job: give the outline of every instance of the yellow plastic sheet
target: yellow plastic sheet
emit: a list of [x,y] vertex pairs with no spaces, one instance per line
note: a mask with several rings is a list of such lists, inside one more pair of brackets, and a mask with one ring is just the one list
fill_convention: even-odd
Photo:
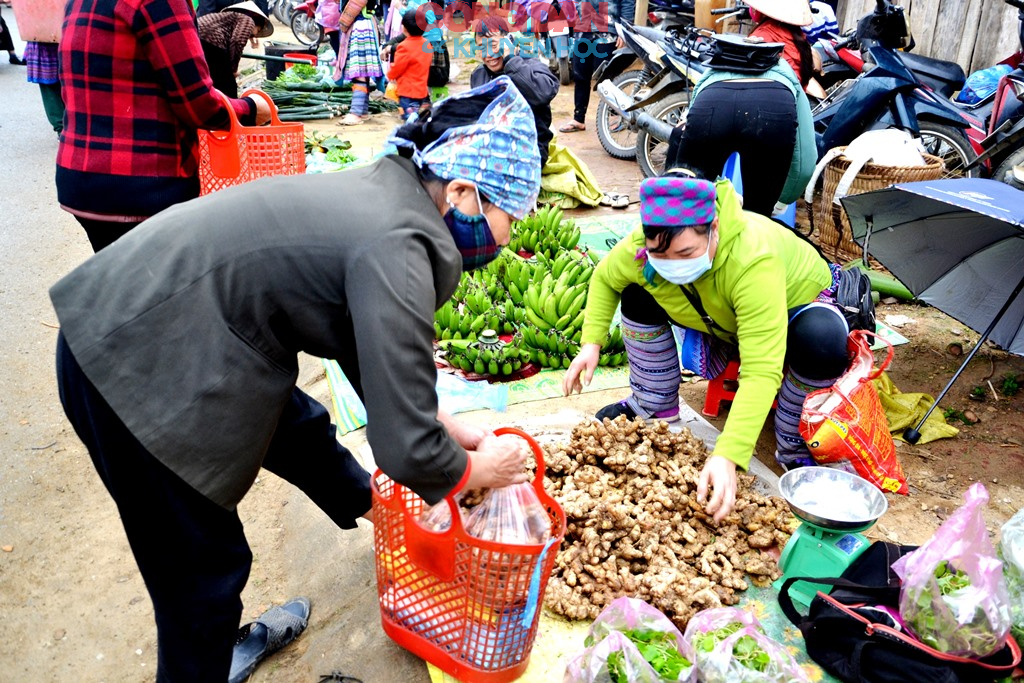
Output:
[[602,195],[595,178],[585,163],[565,147],[559,145],[552,141],[549,145],[549,157],[542,171],[541,186],[541,194],[538,201],[565,209],[575,208],[582,204],[593,207],[599,206]]
[[[879,377],[874,381],[893,436],[903,441],[902,434],[904,430],[917,424],[934,402],[934,397],[925,393],[901,393],[886,372]],[[946,423],[941,411],[935,410],[928,418],[920,430],[921,437],[918,443],[923,444],[942,438],[953,438],[959,433],[958,429]]]

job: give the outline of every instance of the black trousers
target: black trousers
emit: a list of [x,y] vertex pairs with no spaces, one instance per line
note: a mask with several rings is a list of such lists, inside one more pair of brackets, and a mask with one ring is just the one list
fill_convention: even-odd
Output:
[[[97,472],[116,503],[132,551],[153,602],[158,635],[157,683],[224,683],[228,677],[233,647],[242,611],[241,593],[249,575],[252,558],[237,511],[224,509],[195,490],[154,457],[132,435],[81,370],[61,334],[57,344],[57,374],[60,397],[67,416],[89,452]],[[262,466],[299,487],[342,528],[354,528],[356,518],[370,509],[369,475],[336,440],[334,428],[324,407],[296,388],[284,410]]]
[[744,209],[770,217],[785,185],[796,143],[797,115],[795,100],[791,91],[779,82],[762,80],[758,81],[719,81],[705,87],[693,102],[687,115],[685,127],[674,129],[669,142],[666,169],[682,163],[700,169],[707,178],[713,179],[719,176],[728,157],[734,152],[740,153]]
[[[834,312],[818,306],[805,307],[801,306],[790,310],[787,338],[786,365],[799,376],[813,380],[823,380],[837,377],[846,369],[848,360],[847,347],[847,329],[841,317]],[[623,291],[621,297],[622,316],[632,321],[645,325],[661,325],[671,322],[666,312],[648,291],[639,285],[629,285]]]
[[574,41],[571,55],[574,85],[574,120],[579,123],[585,123],[586,116],[591,95],[593,74],[601,63],[610,57],[614,50],[615,43],[597,43],[599,34],[591,33],[582,33]]
[[140,224],[139,222],[106,221],[83,218],[75,215],[76,219],[85,230],[94,252],[98,252],[115,241]]

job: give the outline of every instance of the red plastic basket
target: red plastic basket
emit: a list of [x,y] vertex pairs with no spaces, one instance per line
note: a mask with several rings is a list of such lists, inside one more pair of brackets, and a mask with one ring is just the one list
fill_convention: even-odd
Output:
[[544,452],[530,436],[515,428],[501,428],[495,434],[513,434],[526,440],[533,450],[538,468],[532,484],[551,519],[551,537],[545,545],[510,545],[482,540],[466,534],[453,497],[448,497],[453,523],[446,532],[430,532],[416,521],[426,505],[422,499],[378,470],[372,482],[377,578],[383,629],[395,642],[465,683],[503,683],[516,679],[525,671],[536,634],[543,597],[567,525],[563,509],[543,490]]
[[199,165],[200,193],[204,195],[221,189],[267,176],[301,174],[305,173],[304,127],[302,123],[289,123],[281,122],[271,98],[264,92],[257,90],[247,90],[242,97],[252,95],[263,97],[271,107],[271,124],[263,126],[241,126],[225,95],[219,93],[226,105],[230,118],[229,130],[199,130]]

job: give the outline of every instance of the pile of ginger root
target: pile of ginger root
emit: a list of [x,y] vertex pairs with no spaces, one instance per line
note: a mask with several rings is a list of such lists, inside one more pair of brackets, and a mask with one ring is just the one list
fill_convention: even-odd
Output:
[[747,575],[755,585],[765,586],[781,575],[776,560],[762,549],[785,546],[797,523],[782,498],[762,496],[751,488],[754,478],[739,474],[735,508],[717,525],[695,498],[699,475],[707,455],[706,447],[687,430],[672,432],[664,421],[649,426],[640,417],[630,422],[622,415],[614,420],[580,422],[572,431],[570,444],[545,447],[546,472],[545,488],[561,505],[567,517],[567,532],[546,590],[546,606],[569,619],[593,619],[614,599],[623,595],[642,599],[666,614],[682,631],[696,611],[738,603],[736,592],[748,589]]

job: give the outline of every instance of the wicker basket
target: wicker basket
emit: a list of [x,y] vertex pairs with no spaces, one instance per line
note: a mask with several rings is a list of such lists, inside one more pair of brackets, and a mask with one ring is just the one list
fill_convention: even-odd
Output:
[[[862,247],[853,240],[849,220],[843,207],[832,202],[841,178],[849,167],[850,161],[840,153],[826,166],[820,199],[814,208],[814,227],[818,230],[817,239],[826,256],[841,264],[862,257]],[[924,153],[926,163],[922,166],[884,166],[867,162],[861,169],[851,184],[848,194],[852,195],[888,187],[894,184],[937,179],[943,177],[944,167],[941,158]]]

